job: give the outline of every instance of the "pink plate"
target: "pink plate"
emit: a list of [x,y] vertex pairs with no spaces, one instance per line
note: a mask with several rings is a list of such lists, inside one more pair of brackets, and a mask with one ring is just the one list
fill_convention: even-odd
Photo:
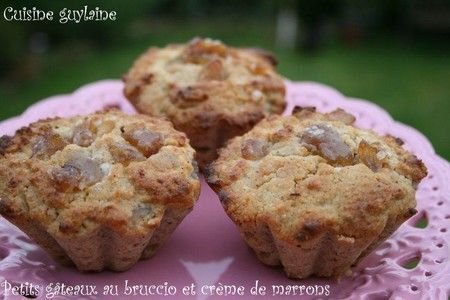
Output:
[[[381,108],[365,100],[348,99],[335,90],[321,84],[305,82],[299,83],[287,82],[289,106],[287,110],[288,114],[294,105],[315,106],[321,111],[329,111],[341,107],[357,116],[357,127],[370,128],[382,134],[388,133],[401,138],[406,142],[405,146],[423,160],[428,167],[429,175],[420,185],[417,193],[419,213],[402,226],[394,235],[369,256],[354,270],[353,275],[339,280],[314,278],[296,281],[287,279],[280,269],[266,267],[260,263],[242,241],[236,228],[223,211],[216,196],[203,180],[201,197],[194,210],[183,222],[169,240],[152,259],[140,262],[129,271],[122,273],[105,272],[99,273],[80,273],[74,269],[62,267],[56,264],[38,247],[16,228],[0,218],[0,299],[24,299],[5,292],[5,280],[14,285],[29,284],[37,285],[39,290],[38,299],[47,299],[55,289],[55,284],[78,285],[95,285],[98,295],[83,297],[115,299],[131,298],[124,295],[125,280],[130,285],[174,285],[177,290],[176,297],[183,298],[183,286],[196,284],[196,296],[189,296],[194,299],[212,299],[219,296],[203,294],[200,287],[214,285],[218,287],[226,285],[244,286],[244,295],[239,299],[251,298],[251,288],[257,279],[259,284],[267,287],[266,296],[273,298],[272,285],[301,286],[304,298],[361,299],[447,299],[450,292],[450,164],[435,154],[431,145],[425,137],[416,130],[396,122]],[[118,106],[124,111],[131,114],[135,111],[122,95],[122,82],[114,80],[108,80],[86,85],[70,95],[56,96],[43,100],[32,106],[20,116],[0,122],[0,134],[13,134],[16,129],[42,118],[56,116],[69,116],[89,113],[107,106]],[[102,296],[104,286],[117,285],[119,297]],[[421,260],[414,269],[407,269],[401,266],[415,257]],[[414,225],[422,218],[429,220],[426,228],[418,228]],[[331,294],[327,296],[309,295],[323,290]],[[77,296],[62,295],[52,299],[81,298]],[[144,299],[152,296],[136,296],[132,299]],[[300,296],[285,295],[284,298],[299,298]]]

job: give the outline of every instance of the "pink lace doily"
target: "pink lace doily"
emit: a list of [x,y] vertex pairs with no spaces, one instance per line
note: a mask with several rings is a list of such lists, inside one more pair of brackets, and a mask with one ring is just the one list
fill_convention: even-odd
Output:
[[[429,171],[429,176],[420,184],[417,195],[419,213],[407,222],[389,239],[365,259],[354,270],[353,275],[342,279],[338,282],[330,279],[314,278],[296,281],[287,279],[280,269],[266,267],[260,263],[242,241],[234,225],[225,214],[216,196],[203,181],[200,199],[192,213],[188,215],[169,240],[152,259],[140,262],[129,271],[122,273],[105,272],[99,273],[80,273],[74,269],[62,267],[56,264],[38,247],[16,228],[0,217],[0,283],[7,281],[14,284],[31,283],[44,288],[37,299],[46,299],[45,287],[50,284],[63,283],[68,285],[89,284],[97,286],[98,295],[85,298],[102,298],[103,286],[118,284],[120,296],[126,280],[131,284],[172,284],[178,289],[177,296],[184,299],[181,288],[194,282],[198,288],[204,285],[232,284],[245,286],[246,296],[238,298],[250,298],[250,289],[256,280],[270,289],[270,285],[329,285],[330,294],[327,298],[344,299],[449,299],[450,289],[450,164],[435,154],[433,148],[426,138],[415,129],[394,121],[383,109],[367,101],[347,98],[335,90],[321,84],[305,82],[299,83],[287,82],[289,107],[285,110],[289,113],[294,105],[315,106],[321,111],[328,111],[340,107],[357,116],[356,126],[370,128],[381,134],[389,133],[405,141],[405,147],[424,161]],[[117,106],[131,115],[135,111],[122,95],[122,82],[114,80],[107,80],[86,85],[72,94],[52,97],[41,101],[32,106],[20,116],[0,122],[0,134],[13,134],[16,129],[42,118],[57,116],[69,116],[88,113],[110,106]],[[21,296],[4,295],[4,285],[0,284],[0,299],[22,299]],[[414,259],[420,262],[412,269],[404,267],[407,262]],[[426,219],[428,223],[424,229],[416,227],[417,221]],[[207,295],[196,294],[198,299],[207,299]],[[137,296],[132,299],[148,298],[150,296]],[[60,296],[52,299],[72,298],[67,296]],[[291,299],[300,296],[285,296]]]

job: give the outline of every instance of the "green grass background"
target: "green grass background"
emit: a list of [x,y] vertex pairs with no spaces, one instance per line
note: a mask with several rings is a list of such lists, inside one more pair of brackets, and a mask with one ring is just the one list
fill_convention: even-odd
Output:
[[120,45],[107,49],[99,49],[77,45],[68,46],[39,56],[40,70],[38,74],[30,79],[11,82],[7,80],[0,83],[0,120],[19,114],[31,104],[43,98],[62,93],[69,93],[84,84],[101,79],[120,78],[136,57],[151,45],[162,45],[172,42],[183,42],[197,35],[218,38],[232,45],[266,47],[273,51],[279,59],[279,71],[285,76],[293,80],[301,80],[316,81],[332,86],[348,96],[367,99],[376,103],[386,110],[397,120],[415,127],[427,136],[439,154],[445,158],[450,160],[450,142],[449,125],[450,103],[450,60],[445,49],[436,48],[426,42],[417,41],[407,43],[392,38],[372,39],[364,43],[348,46],[337,43],[331,43],[318,52],[313,54],[282,50],[273,48],[274,35],[269,26],[263,30],[260,23],[244,23],[230,28],[229,24],[221,24],[200,22],[185,24],[148,24],[134,30],[135,37]]

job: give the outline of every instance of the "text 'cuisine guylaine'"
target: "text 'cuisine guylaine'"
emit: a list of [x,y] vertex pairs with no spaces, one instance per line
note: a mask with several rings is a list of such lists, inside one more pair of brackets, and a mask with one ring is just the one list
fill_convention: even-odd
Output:
[[[117,17],[116,11],[109,11],[101,9],[98,7],[91,9],[86,5],[79,9],[72,9],[64,8],[60,10],[58,14],[59,18],[59,23],[64,24],[70,22],[79,23],[82,21],[106,21],[108,20],[115,21]],[[52,10],[45,11],[34,7],[30,8],[24,7],[20,9],[15,9],[12,7],[6,7],[3,12],[3,16],[6,21],[53,21],[55,15]]]

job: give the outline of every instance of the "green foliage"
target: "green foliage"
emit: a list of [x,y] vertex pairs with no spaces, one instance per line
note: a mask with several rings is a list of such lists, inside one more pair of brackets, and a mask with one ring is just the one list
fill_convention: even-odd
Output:
[[[259,46],[274,50],[280,62],[279,69],[286,77],[295,80],[318,81],[334,87],[349,96],[371,100],[386,109],[395,119],[413,126],[425,134],[432,142],[438,153],[450,160],[450,136],[448,132],[448,115],[450,111],[450,91],[448,83],[450,76],[450,60],[444,51],[439,49],[442,44],[413,42],[384,38],[352,46],[331,45],[314,54],[300,53],[273,49],[274,34],[273,22],[265,20],[242,20],[238,23],[206,20],[175,22],[156,19],[152,21],[138,22],[133,21],[132,30],[117,28],[129,37],[127,42],[101,47],[90,47],[76,39],[71,43],[52,50],[48,53],[34,56],[40,69],[34,76],[0,81],[0,120],[19,114],[35,101],[56,94],[71,92],[81,85],[97,80],[108,78],[121,78],[136,57],[151,45],[162,45],[175,42],[183,42],[197,35],[218,38],[236,46]],[[2,30],[0,34],[7,33],[13,35],[14,31]],[[18,44],[13,48],[20,54],[21,48]]]

